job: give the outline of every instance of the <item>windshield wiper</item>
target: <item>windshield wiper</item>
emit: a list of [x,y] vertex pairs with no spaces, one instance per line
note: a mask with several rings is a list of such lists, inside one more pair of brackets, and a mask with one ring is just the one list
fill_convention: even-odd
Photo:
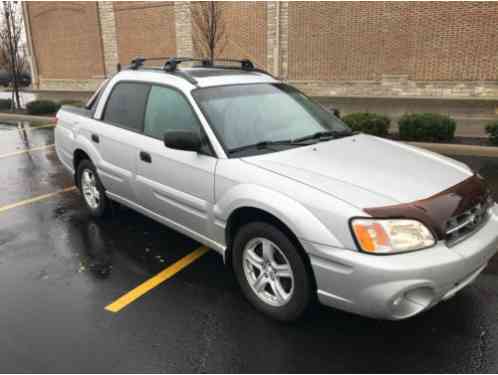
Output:
[[253,144],[246,145],[239,147],[234,148],[227,150],[228,154],[231,154],[250,149],[271,149],[271,146],[278,145],[301,146],[305,146],[309,144],[308,141],[315,140],[319,142],[342,137],[349,136],[353,134],[351,131],[347,130],[345,131],[322,131],[306,136],[290,140],[268,141],[263,141]]
[[298,146],[298,144],[294,144],[294,140],[280,140],[278,141],[263,141],[253,144],[246,145],[239,147],[233,148],[226,151],[230,154],[231,154],[250,149],[267,149],[272,148],[269,146],[280,145],[293,145]]
[[327,141],[327,140],[339,138],[352,135],[352,132],[348,130],[343,130],[345,131],[320,131],[307,136],[302,137],[294,139],[292,142],[294,144],[298,144],[309,141],[313,140],[317,140],[318,142],[323,141]]

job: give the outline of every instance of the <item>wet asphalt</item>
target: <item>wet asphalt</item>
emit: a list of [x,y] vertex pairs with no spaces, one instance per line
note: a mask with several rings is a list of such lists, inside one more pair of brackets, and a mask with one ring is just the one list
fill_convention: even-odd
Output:
[[[104,221],[94,220],[86,211],[77,191],[62,193],[38,202],[1,212],[1,207],[73,185],[72,177],[64,172],[52,148],[3,158],[6,153],[53,143],[53,129],[39,129],[24,132],[0,125],[0,372],[37,372],[41,373],[86,372],[352,372],[498,372],[498,257],[494,258],[489,266],[476,281],[453,298],[414,318],[399,322],[377,321],[318,306],[303,319],[291,325],[273,321],[256,312],[243,298],[220,256],[211,251],[176,275],[118,313],[110,313],[103,308],[123,294],[198,247],[197,243],[128,209],[116,207],[112,217]],[[488,178],[498,199],[498,160],[458,156]]]

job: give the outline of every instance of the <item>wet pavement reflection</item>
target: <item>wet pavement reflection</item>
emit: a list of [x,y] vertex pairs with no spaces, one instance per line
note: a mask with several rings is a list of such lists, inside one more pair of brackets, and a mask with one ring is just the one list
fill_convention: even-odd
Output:
[[31,129],[31,126],[35,127],[43,125],[49,125],[49,119],[45,122],[37,122],[33,124],[27,122],[23,122],[13,125],[6,125],[0,126],[0,135],[2,140],[0,144],[0,158],[3,154],[7,154],[12,152],[50,145],[54,143],[53,129],[49,127],[47,128],[37,128]]
[[[211,252],[119,313],[114,315],[104,310],[106,305],[196,248],[197,243],[137,213],[117,205],[109,219],[96,220],[85,210],[78,192],[73,191],[33,204],[0,213],[0,369],[4,372],[352,372],[498,372],[498,261],[496,257],[476,282],[446,302],[417,317],[401,322],[376,321],[317,306],[302,320],[293,324],[280,324],[259,314],[244,300],[219,256]],[[54,152],[42,152],[0,159],[0,206],[72,185],[72,179],[62,169]],[[470,165],[486,177],[498,199],[498,159],[455,157]],[[53,142],[53,129],[38,129],[26,133],[30,144]],[[16,142],[26,145],[17,131],[4,137],[6,131],[0,130],[0,148],[2,152]]]

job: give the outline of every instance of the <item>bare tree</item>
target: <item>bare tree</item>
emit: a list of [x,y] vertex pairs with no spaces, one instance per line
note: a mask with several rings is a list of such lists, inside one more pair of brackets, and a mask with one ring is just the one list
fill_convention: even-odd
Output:
[[19,88],[20,77],[25,68],[26,62],[21,43],[23,21],[20,9],[20,2],[16,1],[2,1],[3,5],[0,29],[0,52],[2,55],[2,59],[6,62],[7,68],[12,78],[12,99],[13,105],[12,110],[21,107]]
[[225,27],[225,23],[221,4],[215,1],[209,1],[207,2],[201,2],[192,6],[192,16],[194,31],[194,45],[197,51],[207,58],[213,63],[216,53],[221,54],[224,48],[226,42]]

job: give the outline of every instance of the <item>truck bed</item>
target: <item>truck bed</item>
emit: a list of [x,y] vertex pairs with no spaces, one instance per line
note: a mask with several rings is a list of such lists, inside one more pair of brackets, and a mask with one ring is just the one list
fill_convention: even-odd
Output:
[[78,115],[83,117],[90,118],[92,117],[91,111],[90,110],[85,108],[67,105],[63,105],[60,110],[63,111]]

